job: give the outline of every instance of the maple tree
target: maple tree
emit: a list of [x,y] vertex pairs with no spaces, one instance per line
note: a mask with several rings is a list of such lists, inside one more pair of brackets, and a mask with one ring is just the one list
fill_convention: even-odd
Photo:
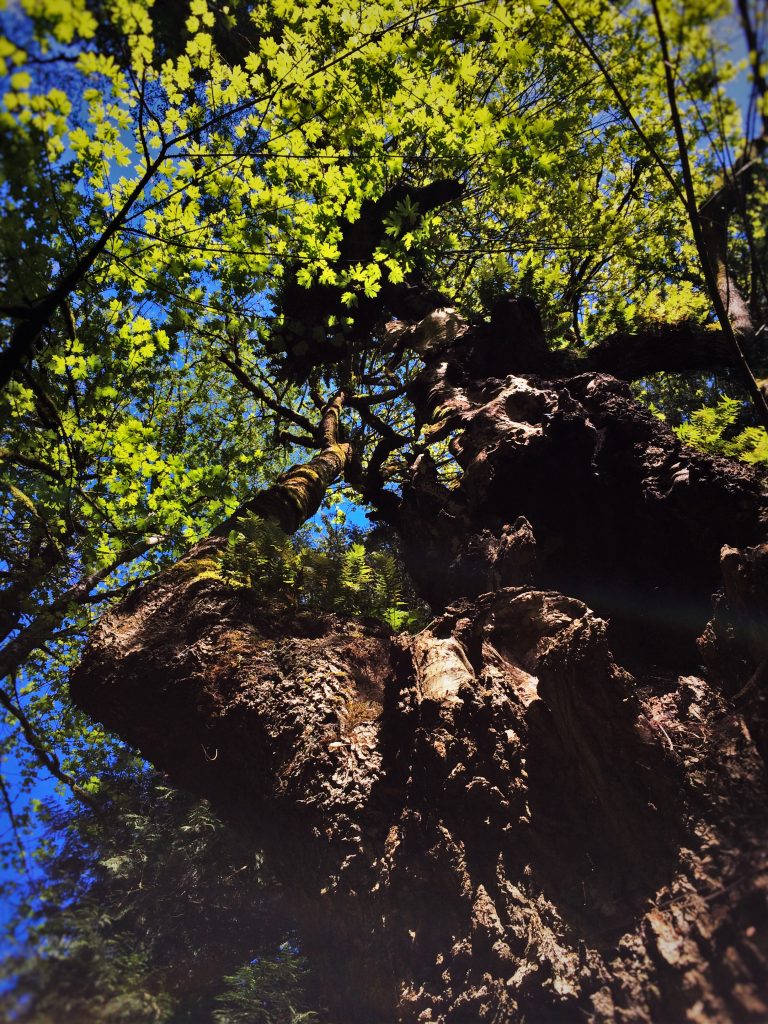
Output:
[[[735,72],[727,6],[710,1],[609,6],[592,3],[378,3],[359,10],[348,2],[151,4],[145,0],[24,0],[3,13],[2,197],[0,314],[8,332],[0,357],[3,486],[1,703],[9,721],[5,747],[24,763],[30,781],[38,764],[88,802],[113,751],[101,730],[86,729],[66,697],[65,678],[98,614],[231,517],[252,495],[323,444],[317,423],[330,398],[343,391],[341,421],[350,456],[336,459],[334,501],[363,502],[390,521],[419,458],[432,460],[441,487],[460,480],[449,397],[426,416],[413,385],[429,352],[402,329],[449,305],[471,326],[510,339],[472,372],[537,374],[555,380],[597,370],[627,380],[692,443],[763,466],[768,459],[764,399],[753,377],[765,373],[765,179],[761,167],[767,120],[760,9],[739,5],[753,87],[745,119],[726,88]],[[542,329],[529,306],[505,301],[514,294],[536,301]],[[437,611],[444,603],[433,587],[428,596]]]

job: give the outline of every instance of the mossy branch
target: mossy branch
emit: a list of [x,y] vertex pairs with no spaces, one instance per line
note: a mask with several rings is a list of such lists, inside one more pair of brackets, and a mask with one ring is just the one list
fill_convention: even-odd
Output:
[[242,505],[226,520],[212,531],[212,537],[227,536],[239,521],[250,514],[275,521],[285,533],[292,534],[318,510],[328,487],[344,470],[352,450],[348,444],[339,442],[339,418],[345,395],[341,392],[329,402],[323,410],[318,434],[322,445],[320,452],[307,463],[294,466],[282,475],[274,485],[260,492]]

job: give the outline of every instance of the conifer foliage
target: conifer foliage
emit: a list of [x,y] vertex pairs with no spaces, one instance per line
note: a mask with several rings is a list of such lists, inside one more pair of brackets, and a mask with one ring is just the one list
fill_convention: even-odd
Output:
[[225,826],[206,804],[170,787],[165,780],[134,759],[124,756],[122,769],[103,779],[98,808],[47,808],[46,835],[39,857],[46,881],[29,890],[17,916],[19,950],[2,961],[4,981],[0,1004],[4,1019],[31,1024],[59,1024],[64,1020],[87,1024],[242,1024],[247,1021],[259,1024],[310,1024],[316,1017],[303,1011],[306,969],[283,913],[274,915],[279,893],[260,860],[253,837]]

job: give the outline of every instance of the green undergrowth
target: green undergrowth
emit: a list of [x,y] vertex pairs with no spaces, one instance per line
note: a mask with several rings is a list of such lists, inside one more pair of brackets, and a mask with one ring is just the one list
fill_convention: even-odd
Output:
[[42,813],[45,830],[34,860],[43,880],[28,884],[12,925],[16,935],[0,963],[0,1020],[19,1024],[319,1024],[320,1016],[311,1010],[310,971],[280,902],[280,889],[265,865],[255,835],[222,822],[208,803],[167,785],[166,779],[124,751],[116,760],[114,771],[103,776],[96,807],[47,801]]
[[271,521],[252,516],[241,521],[232,533],[222,554],[220,571],[223,578],[238,585],[246,587],[267,598],[281,600],[296,607],[312,608],[377,619],[396,631],[416,631],[424,626],[429,616],[429,609],[416,595],[398,552],[396,539],[391,533],[377,529],[367,532],[338,527],[325,520],[322,528],[309,524],[290,537]]
[[692,413],[688,421],[675,429],[677,436],[688,445],[713,454],[733,457],[768,470],[768,434],[762,427],[748,426],[739,431],[739,421],[743,414],[743,402],[725,396],[715,406],[702,408]]

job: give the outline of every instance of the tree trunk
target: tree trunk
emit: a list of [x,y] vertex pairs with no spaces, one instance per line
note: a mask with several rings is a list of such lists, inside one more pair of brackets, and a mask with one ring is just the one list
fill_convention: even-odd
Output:
[[436,436],[447,435],[463,474],[457,488],[446,489],[426,456],[416,462],[398,508],[388,513],[401,533],[411,574],[438,617],[416,637],[397,637],[371,622],[265,604],[185,561],[142,588],[103,618],[72,681],[72,697],[176,780],[256,828],[272,866],[292,891],[303,946],[317,968],[318,996],[333,1022],[758,1022],[768,1018],[768,795],[764,760],[768,747],[768,555],[766,498],[755,475],[744,466],[687,450],[612,377],[594,373],[556,379],[509,373],[521,355],[530,363],[541,343],[535,311],[523,304],[510,310],[508,336],[466,326],[449,310],[433,314],[399,340],[420,351],[426,367],[411,391],[417,411]]

